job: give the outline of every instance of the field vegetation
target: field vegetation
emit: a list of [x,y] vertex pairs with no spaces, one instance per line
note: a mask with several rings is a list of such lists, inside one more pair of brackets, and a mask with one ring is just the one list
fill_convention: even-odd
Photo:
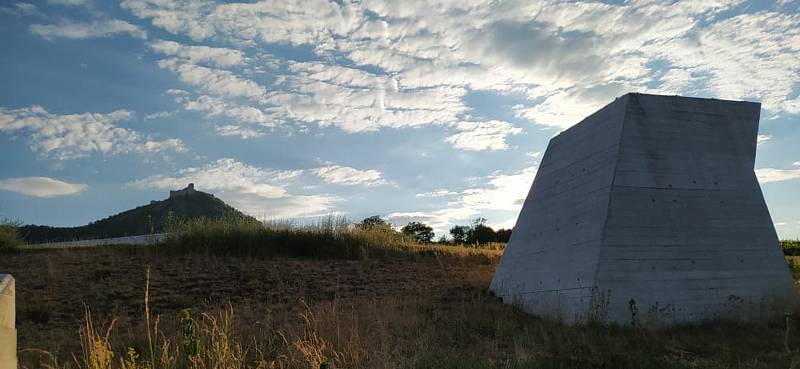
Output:
[[0,218],[0,252],[13,250],[22,244],[22,242],[19,230],[19,223],[6,218]]
[[785,255],[794,256],[800,256],[800,240],[782,240],[781,245]]
[[338,259],[361,260],[376,258],[415,258],[433,256],[454,256],[475,258],[478,262],[489,263],[489,257],[499,257],[499,250],[487,251],[478,248],[450,247],[427,243],[417,243],[414,235],[394,230],[379,218],[370,217],[355,225],[342,216],[328,216],[313,222],[301,224],[292,220],[280,220],[261,222],[245,217],[230,217],[217,220],[201,218],[170,221],[167,226],[168,237],[164,244],[153,247],[149,251],[164,254],[194,254],[224,256],[307,258],[316,259]]
[[794,368],[800,366],[800,311],[773,321],[753,323],[720,321],[662,329],[594,324],[573,327],[526,314],[494,297],[486,290],[500,255],[502,246],[489,243],[465,246],[420,243],[414,232],[397,232],[374,219],[350,225],[347,219],[332,217],[307,224],[285,221],[262,223],[235,217],[221,220],[172,220],[168,226],[171,235],[164,244],[151,247],[115,247],[77,250],[13,252],[0,258],[0,269],[16,276],[20,363],[22,368],[138,369],[197,368],[585,368]]

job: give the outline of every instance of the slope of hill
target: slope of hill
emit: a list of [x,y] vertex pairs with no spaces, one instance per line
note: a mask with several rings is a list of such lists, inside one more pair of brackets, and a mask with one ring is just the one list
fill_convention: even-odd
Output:
[[245,217],[244,214],[210,194],[195,190],[191,184],[185,189],[171,192],[169,198],[142,206],[78,227],[55,227],[35,225],[27,225],[20,227],[20,233],[25,243],[53,242],[128,236],[163,232],[169,217],[176,219],[198,218],[202,217],[212,219],[227,217]]

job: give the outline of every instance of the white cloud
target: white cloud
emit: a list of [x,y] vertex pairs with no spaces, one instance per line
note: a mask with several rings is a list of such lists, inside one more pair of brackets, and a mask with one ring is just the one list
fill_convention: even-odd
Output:
[[757,145],[760,145],[765,143],[772,139],[772,136],[770,135],[758,135],[757,138]]
[[145,39],[148,34],[138,26],[125,21],[114,19],[103,20],[84,23],[69,21],[63,21],[57,24],[33,24],[29,27],[32,33],[45,39],[50,40],[57,38],[81,39],[111,37],[120,34],[127,34],[133,37]]
[[329,184],[346,185],[357,185],[374,186],[388,184],[382,177],[382,173],[376,170],[360,170],[355,168],[339,165],[331,164],[325,166],[313,169],[312,172]]
[[765,168],[755,170],[759,182],[763,184],[768,183],[784,181],[798,179],[800,179],[800,169],[787,169]]
[[258,124],[267,127],[275,126],[274,119],[263,112],[263,111],[257,108],[228,101],[220,98],[205,95],[193,100],[182,98],[178,100],[184,102],[184,108],[189,111],[197,111],[204,112],[207,117],[212,117],[223,116],[237,120],[240,123],[247,123]]
[[130,153],[151,154],[169,151],[183,152],[187,150],[182,141],[178,139],[156,140],[134,131],[116,126],[115,123],[131,118],[133,113],[129,111],[119,110],[109,113],[88,113],[61,115],[50,113],[40,106],[12,109],[0,107],[0,132],[13,134],[18,133],[27,133],[28,142],[32,149],[43,155],[53,157],[60,160],[73,159],[87,156],[92,153],[97,152],[107,154]]
[[145,120],[151,120],[167,118],[173,116],[178,112],[176,111],[160,111],[158,112],[151,113],[145,115]]
[[179,98],[182,97],[190,95],[191,94],[187,91],[179,89],[169,89],[164,92],[168,95],[174,96]]
[[441,188],[443,189],[440,189],[428,192],[420,193],[416,194],[415,197],[428,198],[451,196],[457,195],[460,193]]
[[10,6],[4,7],[0,7],[0,13],[4,13],[11,14],[18,16],[27,16],[44,17],[44,14],[39,11],[35,4],[28,3],[22,2],[18,2]]
[[520,105],[514,106],[517,117],[524,118],[540,125],[551,127],[561,130],[568,128],[577,123],[604,105],[611,101],[609,98],[623,92],[622,90],[600,95],[598,98],[585,98],[579,94],[563,90],[547,95],[543,101],[531,107],[526,105]]
[[45,198],[75,194],[82,192],[89,187],[85,184],[75,184],[62,181],[47,177],[22,177],[18,178],[11,178],[0,180],[0,190],[15,192],[30,196]]
[[[404,224],[411,221],[419,221],[429,224],[440,234],[447,231],[449,227],[459,222],[464,222],[486,211],[503,211],[515,213],[514,221],[526,197],[535,176],[537,167],[531,166],[510,174],[495,174],[485,178],[486,184],[465,189],[457,193],[458,199],[449,203],[446,208],[432,211],[398,212],[388,214],[386,219],[396,224]],[[444,189],[435,192],[448,190]]]
[[156,175],[129,183],[131,187],[142,189],[148,188],[165,189],[183,188],[187,183],[194,183],[198,190],[211,192],[236,208],[250,215],[260,218],[285,218],[321,215],[331,211],[334,204],[341,199],[327,195],[300,195],[291,193],[287,188],[302,172],[298,170],[279,170],[265,169],[245,164],[233,159],[221,159],[200,167],[189,168],[181,170],[174,176]]
[[265,89],[252,80],[242,78],[229,71],[196,65],[176,58],[169,58],[171,59],[162,60],[158,63],[161,68],[177,73],[179,78],[185,83],[199,88],[203,91],[210,93],[232,97],[243,97],[258,101],[264,99],[266,94]]
[[242,139],[251,139],[261,137],[265,134],[260,131],[251,128],[235,125],[224,125],[222,126],[216,126],[215,130],[219,135],[224,136],[237,136]]
[[67,6],[81,6],[89,4],[89,0],[47,0],[48,4],[53,4]]
[[352,30],[360,15],[349,2],[342,5],[323,0],[314,0],[299,2],[274,2],[219,4],[208,1],[176,1],[124,0],[120,5],[140,18],[152,19],[152,24],[173,33],[184,34],[195,40],[201,40],[215,36],[221,36],[229,39],[250,42],[257,40],[268,43],[312,44],[330,42],[332,34],[345,34]]
[[277,91],[270,94],[267,102],[273,106],[270,111],[277,119],[298,121],[318,124],[322,126],[334,125],[348,132],[361,132],[378,130],[382,127],[402,128],[434,124],[448,124],[456,122],[456,117],[467,110],[462,98],[466,93],[465,88],[443,86],[426,88],[404,89],[400,88],[396,79],[367,72],[359,69],[316,63],[289,63],[290,75],[283,75]]
[[797,162],[792,163],[793,166],[800,166],[800,161],[795,161]]
[[514,126],[506,122],[493,120],[485,122],[460,122],[454,126],[462,132],[447,137],[445,141],[451,143],[457,149],[476,151],[487,150],[502,150],[510,148],[506,141],[507,136],[520,133],[522,129]]
[[186,60],[193,64],[202,64],[207,63],[219,67],[229,67],[243,64],[246,60],[245,54],[240,51],[234,49],[213,47],[201,46],[188,46],[172,41],[158,40],[150,44],[150,47],[157,52],[169,56],[178,57]]

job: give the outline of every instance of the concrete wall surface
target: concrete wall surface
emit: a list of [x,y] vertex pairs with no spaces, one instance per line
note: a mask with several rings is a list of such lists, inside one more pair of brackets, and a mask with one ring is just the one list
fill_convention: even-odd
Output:
[[525,311],[573,322],[596,318],[624,324],[649,320],[656,324],[690,322],[727,317],[754,318],[754,311],[764,316],[792,291],[792,280],[753,168],[760,107],[757,103],[639,94],[626,94],[551,140],[490,288],[506,301],[520,305]]
[[15,280],[10,274],[0,274],[0,369],[17,369],[17,338],[15,326]]
[[586,314],[594,279],[603,227],[609,200],[625,109],[625,100],[619,100],[585,119],[586,124],[579,124],[563,132],[550,141],[531,189],[525,201],[509,243],[499,263],[490,288],[507,301],[519,305],[528,311],[572,321]]

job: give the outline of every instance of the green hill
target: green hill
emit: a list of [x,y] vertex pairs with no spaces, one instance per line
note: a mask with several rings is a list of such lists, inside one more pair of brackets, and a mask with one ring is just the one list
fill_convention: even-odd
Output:
[[211,194],[195,190],[191,184],[187,189],[176,191],[171,191],[169,198],[161,201],[153,201],[149,204],[119,213],[83,226],[73,227],[56,227],[36,225],[27,225],[20,227],[20,233],[25,243],[53,242],[128,236],[163,232],[169,216],[175,219],[203,218],[216,219],[226,217],[248,217]]

